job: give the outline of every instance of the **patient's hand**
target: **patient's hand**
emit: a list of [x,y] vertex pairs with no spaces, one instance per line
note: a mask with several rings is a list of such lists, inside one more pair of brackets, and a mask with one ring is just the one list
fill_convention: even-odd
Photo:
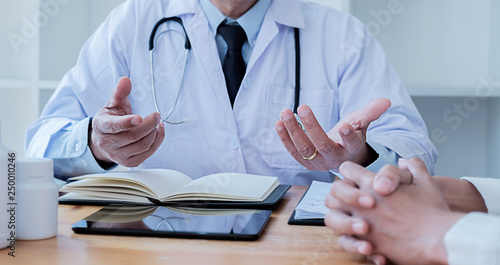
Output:
[[[443,240],[446,231],[465,214],[451,212],[441,190],[429,174],[423,162],[418,159],[412,159],[407,161],[407,170],[388,165],[376,175],[385,175],[401,176],[410,173],[413,177],[412,182],[405,185],[401,185],[393,193],[386,196],[381,195],[374,191],[373,187],[376,174],[354,163],[344,163],[341,168],[341,173],[348,181],[335,181],[332,187],[332,192],[326,197],[325,204],[332,210],[325,218],[325,223],[340,235],[339,244],[348,251],[370,255],[375,253],[379,263],[385,262],[384,256],[398,263],[405,264],[426,263],[446,263],[446,252]],[[349,185],[353,196],[344,199],[337,192],[341,188]]]

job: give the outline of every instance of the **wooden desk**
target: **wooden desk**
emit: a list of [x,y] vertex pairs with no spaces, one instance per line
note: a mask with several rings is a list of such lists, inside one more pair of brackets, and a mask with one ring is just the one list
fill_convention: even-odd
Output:
[[257,241],[229,241],[138,237],[85,235],[73,233],[69,226],[96,211],[101,207],[59,205],[59,212],[58,235],[54,238],[38,241],[16,241],[16,258],[8,257],[8,249],[0,250],[0,264],[51,264],[73,265],[80,264],[209,264],[250,264],[254,265],[271,264],[302,264],[306,265],[321,264],[367,264],[363,257],[349,254],[338,248],[335,235],[327,227],[293,226],[287,224],[288,219],[294,208],[305,191],[306,187],[302,186],[294,186],[288,192],[273,212],[272,216],[261,238]]

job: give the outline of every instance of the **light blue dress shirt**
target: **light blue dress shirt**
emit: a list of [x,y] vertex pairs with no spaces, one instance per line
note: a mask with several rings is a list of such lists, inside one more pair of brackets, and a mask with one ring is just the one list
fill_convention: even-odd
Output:
[[[399,157],[419,157],[433,170],[438,155],[427,134],[427,128],[398,76],[378,43],[362,23],[353,17],[312,3],[294,0],[261,0],[237,21],[245,29],[249,42],[246,54],[247,70],[233,107],[229,100],[221,64],[221,57],[215,36],[217,25],[226,17],[211,18],[200,3],[212,4],[204,0],[163,1],[129,0],[114,10],[103,24],[84,46],[77,64],[66,74],[38,120],[28,128],[26,135],[26,156],[54,158],[56,176],[64,177],[105,171],[96,162],[88,145],[89,118],[105,105],[120,77],[129,76],[133,87],[129,99],[135,114],[145,116],[155,111],[151,92],[150,69],[147,43],[153,26],[163,17],[179,16],[183,21],[193,46],[186,68],[186,72],[178,106],[171,116],[173,120],[190,120],[183,125],[166,125],[165,140],[157,151],[139,167],[144,168],[168,168],[180,171],[194,178],[217,172],[236,172],[277,176],[281,183],[307,185],[313,180],[332,181],[329,172],[308,171],[288,153],[279,139],[274,126],[283,108],[293,108],[295,86],[294,27],[301,30],[302,85],[300,93],[301,104],[309,105],[323,129],[328,132],[345,116],[376,98],[384,97],[391,100],[392,107],[368,128],[367,143],[379,154],[379,158],[367,168],[376,171],[385,164],[396,164]],[[168,108],[177,92],[184,48],[184,43],[179,34],[171,33],[180,27],[174,23],[168,23],[159,28],[156,58],[158,70],[157,89],[162,107]],[[263,18],[253,25],[246,14],[262,17],[260,10],[267,10]]]
[[259,0],[244,14],[236,20],[227,17],[209,0],[200,0],[200,4],[207,17],[211,30],[216,38],[217,45],[221,62],[223,62],[227,49],[227,45],[221,35],[217,34],[218,27],[225,19],[229,25],[233,22],[237,22],[244,30],[247,36],[247,40],[243,46],[242,51],[243,59],[247,65],[256,41],[262,22],[267,11],[273,0]]

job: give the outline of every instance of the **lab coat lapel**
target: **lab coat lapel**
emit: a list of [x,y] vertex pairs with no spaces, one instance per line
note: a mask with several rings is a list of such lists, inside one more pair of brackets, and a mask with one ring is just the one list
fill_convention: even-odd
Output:
[[225,111],[231,111],[231,107],[227,91],[223,72],[219,57],[214,35],[210,28],[206,17],[201,7],[199,12],[195,13],[190,22],[187,29],[188,33],[192,32],[194,33],[189,35],[193,43],[193,49],[196,49],[196,54],[201,60],[217,96],[221,103],[219,105],[224,106]]
[[[210,29],[208,21],[200,5],[198,0],[184,0],[182,1],[171,1],[167,12],[167,16],[182,16],[183,21],[188,35],[191,41],[193,49],[196,50],[196,55],[200,58],[212,84],[216,88],[221,86],[225,88],[225,83],[222,69],[214,36]],[[224,101],[227,99],[227,93],[224,89]]]
[[176,0],[170,0],[167,8],[165,17],[174,17],[197,12],[197,10],[202,8],[198,5],[198,0],[184,0],[180,1]]
[[290,27],[304,28],[305,22],[299,3],[295,0],[274,0],[264,18],[264,20],[249,62],[247,68],[247,72],[251,71],[256,62],[279,32],[278,24]]

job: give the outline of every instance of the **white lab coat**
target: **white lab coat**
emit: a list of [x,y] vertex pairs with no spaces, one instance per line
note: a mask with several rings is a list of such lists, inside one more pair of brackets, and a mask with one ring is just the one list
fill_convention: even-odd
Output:
[[[395,153],[389,162],[379,158],[379,164],[395,163],[398,157],[420,157],[433,170],[437,154],[427,135],[426,127],[395,71],[388,61],[382,49],[362,24],[351,16],[313,4],[292,0],[274,0],[265,17],[247,67],[247,72],[232,108],[228,97],[223,73],[213,33],[197,0],[129,0],[114,10],[84,46],[76,66],[67,73],[39,119],[27,130],[27,155],[32,156],[45,156],[55,158],[57,175],[74,175],[95,172],[98,167],[87,146],[88,117],[94,115],[106,102],[121,76],[129,76],[133,84],[130,100],[135,113],[145,116],[155,111],[152,99],[148,42],[153,26],[163,17],[180,16],[192,43],[192,50],[187,64],[184,82],[178,105],[170,120],[189,120],[183,125],[166,125],[166,138],[158,151],[140,166],[150,168],[170,168],[184,172],[194,178],[216,172],[242,172],[278,176],[281,182],[292,184],[309,184],[311,180],[329,181],[331,177],[328,172],[312,172],[305,169],[286,151],[278,137],[274,126],[283,108],[292,108],[294,100],[295,52],[293,27],[300,27],[302,51],[300,104],[306,104],[311,107],[323,128],[328,132],[344,115],[362,107],[375,98],[386,97],[392,100],[392,108],[370,126],[368,140],[380,154],[392,149]],[[164,113],[168,112],[176,95],[183,63],[184,39],[178,24],[171,22],[160,27],[156,35],[155,70],[159,104]]]

